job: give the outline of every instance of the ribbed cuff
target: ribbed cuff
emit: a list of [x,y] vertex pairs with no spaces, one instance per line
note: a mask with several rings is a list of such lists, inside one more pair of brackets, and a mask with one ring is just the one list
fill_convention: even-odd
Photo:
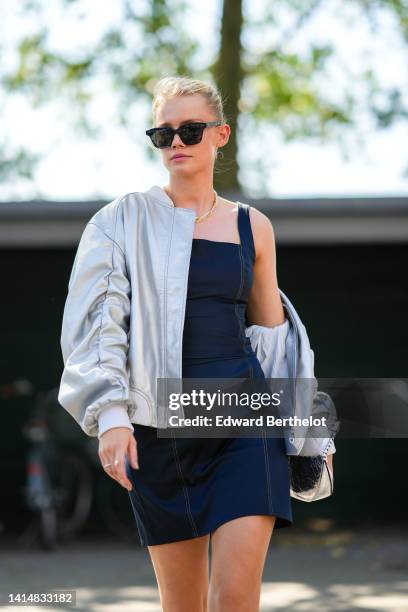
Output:
[[103,409],[98,418],[98,439],[109,429],[117,427],[126,427],[133,431],[133,426],[129,418],[128,412],[124,407],[120,406],[113,406]]

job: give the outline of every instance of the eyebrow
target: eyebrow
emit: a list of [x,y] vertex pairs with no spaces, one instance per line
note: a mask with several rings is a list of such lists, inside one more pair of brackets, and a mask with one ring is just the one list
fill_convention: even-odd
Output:
[[[191,119],[187,119],[182,121],[180,124],[181,125],[192,122],[203,122],[203,120],[202,119],[192,118]],[[170,123],[168,121],[157,126],[158,127],[172,127]]]

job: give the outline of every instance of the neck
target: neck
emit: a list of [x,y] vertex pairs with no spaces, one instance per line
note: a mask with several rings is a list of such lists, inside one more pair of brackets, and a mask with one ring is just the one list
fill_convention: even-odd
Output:
[[195,211],[196,215],[199,216],[207,212],[213,205],[215,196],[214,189],[212,182],[208,177],[204,180],[196,180],[186,179],[182,177],[171,177],[168,183],[163,187],[173,202],[175,206],[179,206],[185,208],[189,208]]

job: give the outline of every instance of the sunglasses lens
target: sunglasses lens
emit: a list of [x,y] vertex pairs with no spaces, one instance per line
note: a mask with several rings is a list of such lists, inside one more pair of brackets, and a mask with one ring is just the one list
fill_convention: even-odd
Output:
[[151,135],[151,139],[153,143],[156,147],[161,148],[170,146],[172,141],[173,133],[171,129],[161,129],[156,131]]
[[195,124],[187,124],[181,128],[180,132],[180,136],[184,144],[190,145],[199,143],[201,141],[203,132],[204,126]]

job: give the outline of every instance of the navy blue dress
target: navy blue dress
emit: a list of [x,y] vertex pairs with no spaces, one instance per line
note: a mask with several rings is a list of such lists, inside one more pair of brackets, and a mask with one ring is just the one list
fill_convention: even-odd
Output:
[[[283,438],[269,438],[264,435],[258,438],[157,438],[157,428],[134,424],[134,435],[137,441],[138,455],[140,469],[133,469],[126,460],[127,474],[134,487],[129,494],[142,546],[162,544],[188,539],[209,534],[224,522],[247,515],[276,515],[275,529],[293,524],[290,491],[289,467]],[[246,309],[252,284],[255,250],[249,215],[249,206],[238,202],[238,226],[241,244],[193,238],[190,263],[182,351],[182,378],[266,378],[245,331],[247,323]]]

